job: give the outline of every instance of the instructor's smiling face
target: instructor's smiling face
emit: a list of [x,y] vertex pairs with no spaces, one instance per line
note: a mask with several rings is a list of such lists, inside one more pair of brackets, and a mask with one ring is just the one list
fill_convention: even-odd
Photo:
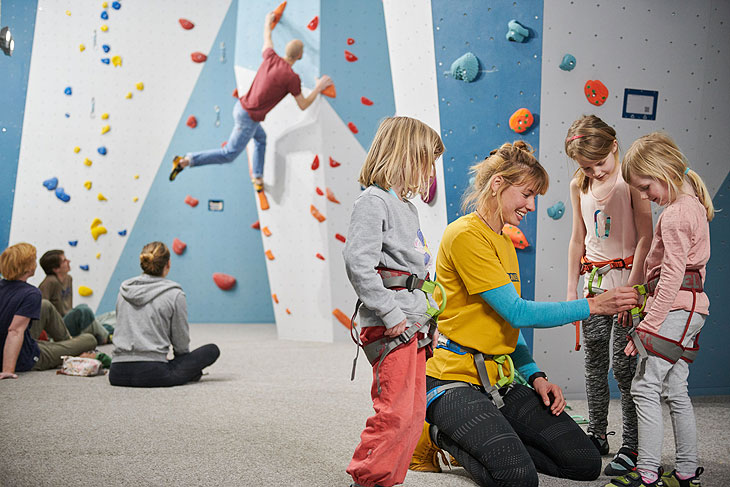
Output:
[[535,199],[536,193],[531,184],[523,184],[521,185],[513,185],[506,188],[501,194],[502,217],[504,222],[516,226],[518,226],[527,213],[535,210]]

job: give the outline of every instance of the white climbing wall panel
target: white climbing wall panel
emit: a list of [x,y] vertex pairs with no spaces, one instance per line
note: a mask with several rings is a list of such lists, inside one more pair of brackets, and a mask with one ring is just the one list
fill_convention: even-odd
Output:
[[[107,7],[108,20],[101,19],[102,2],[39,0],[10,236],[10,243],[25,241],[33,243],[41,254],[47,249],[62,248],[71,260],[75,286],[84,285],[96,291],[91,297],[81,298],[75,290],[74,304],[85,303],[96,309],[126,242],[117,231],[131,230],[203,66],[190,61],[189,52],[209,52],[230,4],[230,0],[210,1],[204,9],[194,0],[123,1],[119,10]],[[42,186],[42,181],[55,176],[72,199],[64,204]],[[90,235],[90,223],[99,217],[109,232],[94,241]],[[182,29],[178,22],[179,17],[195,18],[194,36]],[[122,67],[102,64],[100,58],[121,55]],[[31,282],[38,285],[44,276],[40,267]],[[107,146],[108,154],[104,157],[96,151],[99,146]],[[90,264],[90,272],[79,271],[78,264]],[[108,124],[112,129],[102,136],[101,127]],[[64,95],[65,87],[72,87],[72,96]],[[134,85],[144,82],[144,91],[138,91]],[[84,181],[92,181],[91,191],[83,186]],[[104,44],[111,46],[108,55],[101,49]],[[68,241],[78,240],[77,247],[69,247]],[[85,157],[92,161],[90,168],[83,164]],[[101,120],[102,113],[109,113],[109,120]],[[108,201],[96,199],[101,192]],[[109,27],[106,33],[100,29],[105,23]],[[73,151],[75,146],[82,148],[78,154]],[[131,91],[132,99],[124,98]]]
[[[687,2],[681,0],[605,1],[552,0],[545,3],[543,35],[542,95],[540,119],[540,160],[551,176],[550,188],[539,204],[535,300],[564,300],[566,293],[567,250],[571,232],[572,211],[570,207],[569,183],[576,166],[564,154],[563,145],[566,132],[572,121],[584,114],[594,113],[616,128],[621,148],[625,151],[634,139],[652,131],[663,130],[673,136],[693,168],[701,175],[714,195],[730,169],[727,158],[730,148],[728,119],[723,117],[730,102],[727,86],[730,81],[730,38],[727,34],[730,21],[730,3],[714,0]],[[556,329],[535,331],[534,356],[553,382],[562,385],[569,396],[584,397],[583,352],[573,352],[574,332],[572,325]],[[655,121],[641,121],[622,118],[624,88],[659,91]],[[590,106],[582,93],[586,80],[601,80],[610,91],[608,101],[601,107]],[[562,219],[555,221],[547,216],[546,209],[558,201],[566,203],[566,212]],[[577,60],[575,69],[568,72],[557,68],[566,53],[573,54]]]

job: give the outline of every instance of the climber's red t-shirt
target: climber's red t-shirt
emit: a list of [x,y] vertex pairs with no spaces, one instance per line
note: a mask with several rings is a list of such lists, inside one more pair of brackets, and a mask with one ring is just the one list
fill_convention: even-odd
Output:
[[291,66],[285,60],[278,56],[271,47],[262,52],[263,61],[256,74],[248,93],[240,98],[240,103],[254,121],[260,122],[264,120],[267,113],[272,109],[290,92],[295,97],[301,93],[301,81],[299,76],[293,71]]

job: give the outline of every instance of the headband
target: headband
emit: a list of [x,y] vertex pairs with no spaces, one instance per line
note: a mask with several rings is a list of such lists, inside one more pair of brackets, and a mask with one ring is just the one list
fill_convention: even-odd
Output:
[[567,139],[566,142],[570,142],[576,139],[584,137],[586,135],[576,135]]

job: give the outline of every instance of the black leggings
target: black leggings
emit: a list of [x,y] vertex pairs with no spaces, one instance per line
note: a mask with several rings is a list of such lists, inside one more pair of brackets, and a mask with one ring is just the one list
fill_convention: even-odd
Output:
[[139,387],[167,387],[185,384],[185,383],[199,380],[202,374],[202,369],[210,365],[216,361],[220,354],[219,348],[214,344],[206,344],[186,354],[175,356],[173,360],[165,362],[136,361],[132,362],[113,362],[110,368],[109,377],[110,384],[116,386]]
[[[452,454],[480,486],[521,487],[538,485],[537,471],[555,477],[579,480],[595,480],[601,472],[601,457],[595,446],[571,417],[564,412],[558,416],[554,416],[530,387],[514,384],[504,397],[504,406],[499,410],[482,391],[472,387],[462,387],[449,390],[428,407],[426,420],[438,428],[437,445]],[[450,382],[427,377],[427,390]]]

